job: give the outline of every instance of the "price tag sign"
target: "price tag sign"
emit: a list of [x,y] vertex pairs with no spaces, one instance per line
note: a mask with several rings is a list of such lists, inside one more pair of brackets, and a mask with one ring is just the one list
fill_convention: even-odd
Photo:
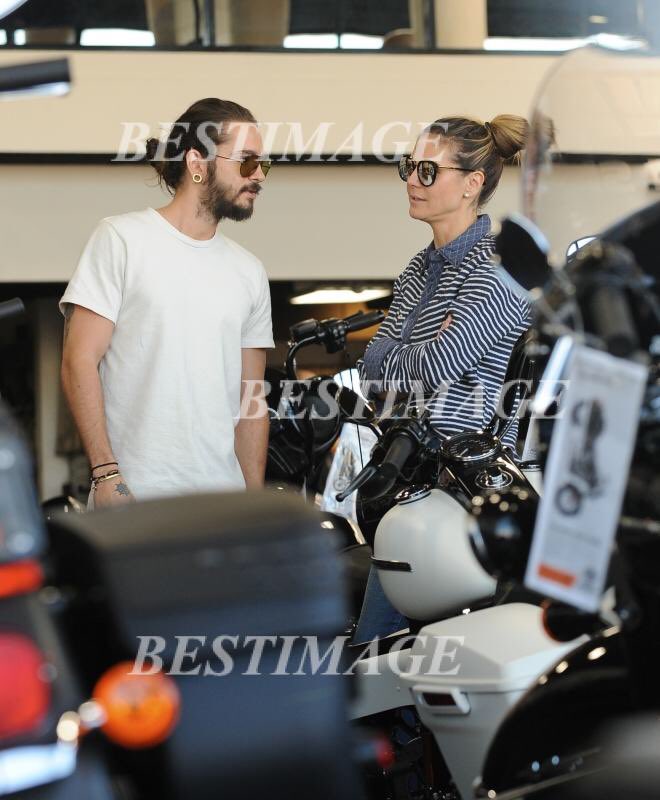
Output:
[[627,481],[647,375],[646,367],[582,346],[576,346],[572,356],[559,418],[555,424],[545,472],[543,495],[538,512],[524,584],[532,590],[592,613],[598,610],[603,591]]

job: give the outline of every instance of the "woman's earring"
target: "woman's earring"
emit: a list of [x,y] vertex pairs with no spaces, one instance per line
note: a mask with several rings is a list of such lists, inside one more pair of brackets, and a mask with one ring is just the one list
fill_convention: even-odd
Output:
[[196,173],[192,175],[192,178],[193,182],[198,184],[202,182],[203,178],[201,174],[200,173]]
[[470,197],[469,193],[464,193],[464,198],[468,198]]

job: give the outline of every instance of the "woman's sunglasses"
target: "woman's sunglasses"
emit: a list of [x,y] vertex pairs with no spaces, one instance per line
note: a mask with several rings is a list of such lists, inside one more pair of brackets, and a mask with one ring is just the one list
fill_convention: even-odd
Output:
[[403,156],[400,160],[398,167],[400,177],[403,181],[407,181],[416,168],[419,180],[422,185],[426,187],[433,185],[440,170],[444,169],[451,170],[469,172],[474,171],[469,169],[451,166],[440,165],[431,160],[421,160],[418,162],[414,161],[410,156]]
[[251,177],[257,171],[260,165],[265,178],[267,176],[272,164],[271,160],[260,159],[256,156],[239,157],[227,156],[216,154],[216,158],[221,158],[227,160],[235,161],[240,163],[240,175],[245,178]]

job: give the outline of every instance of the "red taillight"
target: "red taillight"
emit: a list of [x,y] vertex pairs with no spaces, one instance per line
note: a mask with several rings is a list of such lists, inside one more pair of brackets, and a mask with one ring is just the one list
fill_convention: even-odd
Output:
[[389,769],[394,765],[396,758],[391,742],[385,736],[379,736],[374,744],[376,761],[381,768],[385,770]]
[[43,584],[44,577],[42,568],[38,562],[33,560],[25,560],[8,564],[0,565],[0,598],[3,598],[35,591],[40,588]]
[[12,633],[0,633],[0,739],[12,738],[32,731],[42,723],[47,714],[50,702],[50,687],[45,676],[45,662],[44,657],[32,641],[22,634]]

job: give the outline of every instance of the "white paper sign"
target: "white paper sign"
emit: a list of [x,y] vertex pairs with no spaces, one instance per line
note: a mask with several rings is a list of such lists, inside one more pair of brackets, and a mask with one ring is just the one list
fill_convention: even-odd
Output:
[[647,375],[644,367],[583,346],[577,346],[572,356],[561,406],[561,416],[555,424],[545,472],[544,490],[537,517],[524,584],[532,590],[590,612],[598,611],[603,591],[627,481]]

